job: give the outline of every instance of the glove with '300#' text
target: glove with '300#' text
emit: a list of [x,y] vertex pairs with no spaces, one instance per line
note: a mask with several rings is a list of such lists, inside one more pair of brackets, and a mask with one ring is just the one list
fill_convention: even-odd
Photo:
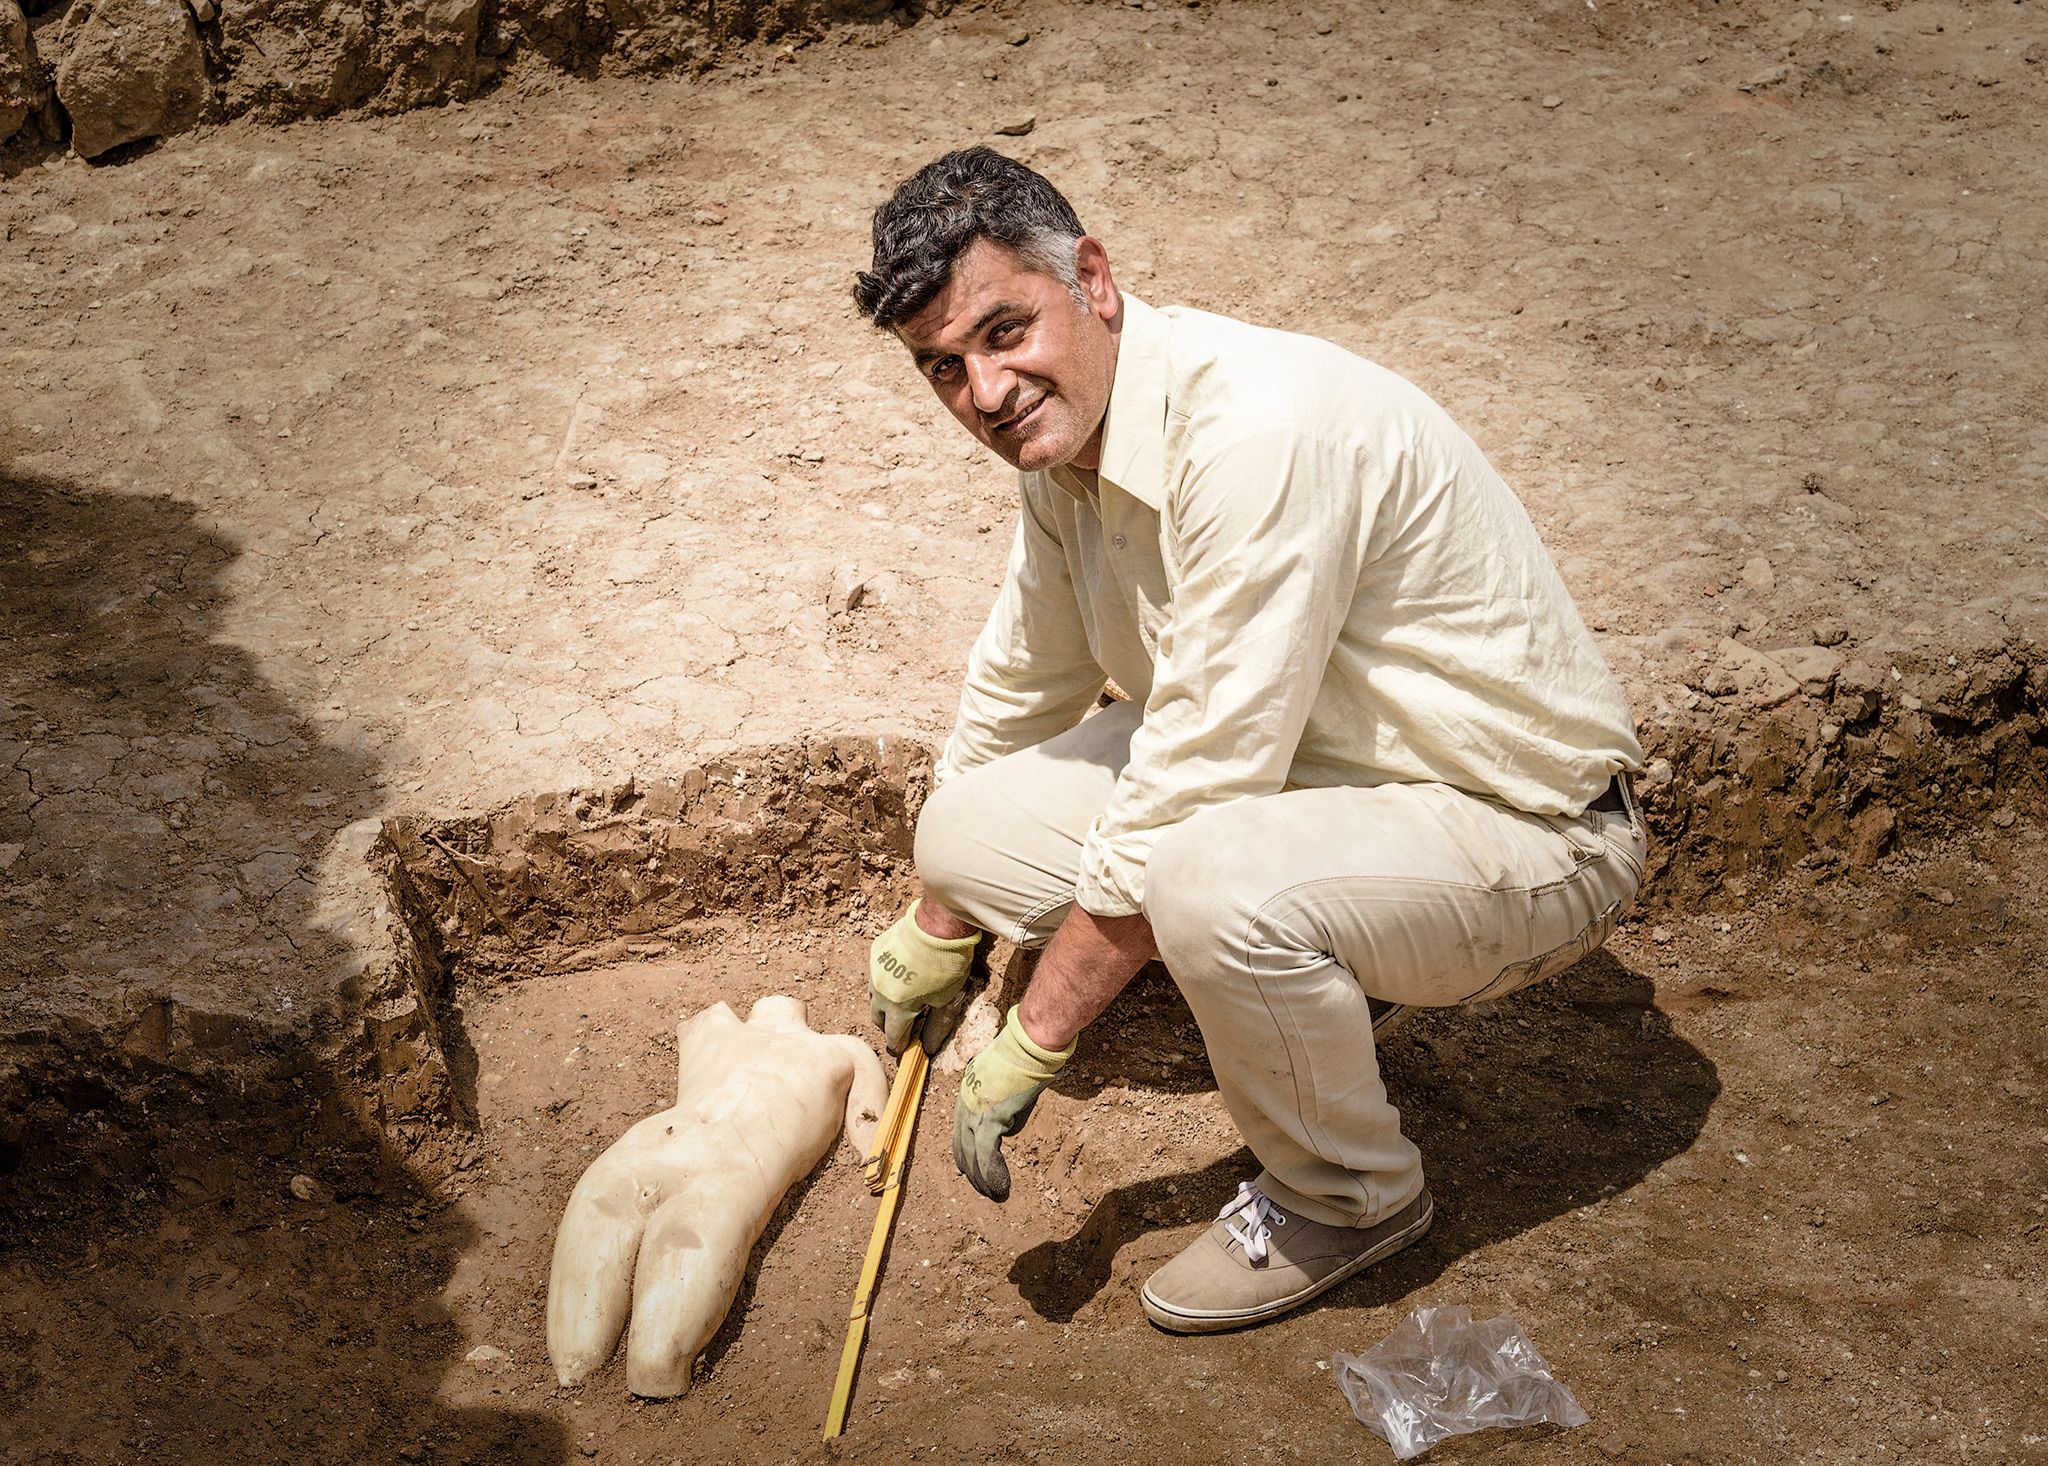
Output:
[[961,1016],[957,1001],[963,990],[979,933],[956,939],[936,938],[918,926],[915,919],[920,902],[914,901],[901,918],[874,940],[870,953],[870,992],[872,1020],[884,1030],[886,1046],[891,1054],[900,1054],[919,1013],[928,1014],[919,1037],[927,1053],[938,1053]]

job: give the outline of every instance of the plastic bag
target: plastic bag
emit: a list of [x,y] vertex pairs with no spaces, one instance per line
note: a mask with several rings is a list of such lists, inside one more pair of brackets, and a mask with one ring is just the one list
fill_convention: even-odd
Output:
[[1338,1353],[1332,1359],[1339,1383],[1359,1421],[1388,1442],[1398,1460],[1412,1459],[1447,1437],[1486,1428],[1551,1423],[1570,1428],[1590,1420],[1519,1327],[1505,1316],[1476,1323],[1466,1307],[1418,1308],[1387,1337],[1361,1355]]

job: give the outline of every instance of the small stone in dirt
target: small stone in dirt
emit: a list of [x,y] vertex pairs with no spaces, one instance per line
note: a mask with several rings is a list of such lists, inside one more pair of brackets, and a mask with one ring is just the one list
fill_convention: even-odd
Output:
[[1840,673],[1844,660],[1840,654],[1820,645],[1779,649],[1770,654],[1788,674],[1800,683],[1802,692],[1815,697],[1826,696]]
[[1820,621],[1811,628],[1812,641],[1817,645],[1824,647],[1837,646],[1846,639],[1846,629],[1841,623],[1833,621]]
[[505,1360],[510,1357],[505,1350],[489,1344],[480,1344],[471,1349],[464,1357],[466,1362],[474,1364],[492,1363]]
[[296,1174],[289,1179],[288,1188],[291,1195],[300,1200],[309,1202],[319,1200],[322,1194],[320,1185],[313,1177],[303,1174]]
[[[2009,806],[2001,808],[1992,815],[1992,821],[1997,828],[2004,829],[2009,828],[2016,822],[2016,812]],[[12,861],[4,854],[7,849],[12,848],[18,852],[19,847],[0,847],[0,869],[4,869]]]
[[1667,927],[1657,926],[1650,931],[1650,940],[1657,945],[1667,945],[1673,938],[1673,934]]
[[1027,30],[1020,29],[1013,32],[1008,38],[1008,44],[1014,47],[1024,45],[1031,39],[1031,33]]
[[569,474],[565,480],[565,485],[571,489],[587,491],[597,488],[597,480],[594,475],[582,472]]
[[1318,21],[1315,26],[1315,33],[1320,36],[1327,36],[1335,30],[1335,23],[1327,18]]
[[1034,130],[1036,123],[1035,115],[1023,115],[1002,121],[995,128],[996,134],[1002,136],[1022,136],[1027,135]]
[[900,578],[890,572],[883,572],[866,580],[862,585],[860,605],[886,605],[900,598],[902,585]]
[[71,233],[78,227],[76,219],[63,213],[51,213],[37,219],[28,225],[27,232],[42,236],[61,236]]
[[1754,556],[1744,564],[1741,571],[1742,580],[1760,595],[1770,595],[1775,589],[1775,572],[1767,556]]
[[726,216],[721,212],[709,209],[698,209],[693,214],[693,220],[696,224],[706,226],[716,226],[723,225],[726,221]]
[[829,614],[843,614],[857,609],[862,602],[864,587],[857,568],[852,563],[843,563],[835,567],[826,597]]
[[1560,95],[1550,94],[1543,98],[1541,104],[1545,110],[1554,110],[1562,106],[1563,99]]

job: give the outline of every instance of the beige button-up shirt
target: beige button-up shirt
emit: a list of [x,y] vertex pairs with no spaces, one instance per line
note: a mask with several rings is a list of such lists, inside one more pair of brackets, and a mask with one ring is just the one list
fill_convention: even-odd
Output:
[[1436,781],[1537,814],[1580,813],[1618,771],[1640,769],[1642,755],[1624,698],[1520,502],[1446,413],[1412,383],[1329,343],[1182,308],[1153,309],[1128,295],[1097,476],[1061,469],[1021,475],[1021,517],[1004,584],[970,659],[956,726],[939,763],[937,781],[1048,738],[1079,721],[1109,676],[1144,708],[1113,798],[1084,839],[1078,904],[1103,917],[1142,911],[1148,855],[1160,834],[1204,808],[1295,787]]

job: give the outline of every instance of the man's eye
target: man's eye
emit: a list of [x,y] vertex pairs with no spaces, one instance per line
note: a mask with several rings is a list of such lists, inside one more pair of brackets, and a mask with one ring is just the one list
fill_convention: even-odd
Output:
[[1022,321],[1007,321],[998,325],[991,333],[990,339],[992,344],[999,346],[1014,345],[1023,333],[1024,327]]
[[933,363],[929,370],[929,375],[935,381],[945,381],[957,372],[959,364],[959,358],[950,356]]

